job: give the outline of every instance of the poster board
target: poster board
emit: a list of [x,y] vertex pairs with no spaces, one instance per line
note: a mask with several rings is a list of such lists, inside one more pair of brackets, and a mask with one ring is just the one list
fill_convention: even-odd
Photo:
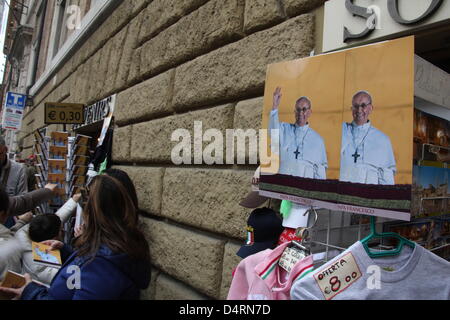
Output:
[[[261,165],[260,195],[289,200],[309,206],[409,221],[411,208],[411,188],[413,177],[414,70],[414,37],[407,37],[357,48],[269,65],[267,69],[263,113],[262,129],[277,129],[279,134],[279,141],[268,141],[266,153],[277,152],[273,145],[278,143],[277,165]],[[278,128],[273,123],[279,123]]]

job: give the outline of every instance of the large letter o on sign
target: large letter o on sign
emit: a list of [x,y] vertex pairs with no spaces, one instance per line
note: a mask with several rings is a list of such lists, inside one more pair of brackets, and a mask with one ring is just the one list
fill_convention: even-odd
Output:
[[441,5],[443,1],[444,0],[432,0],[432,2],[426,12],[419,17],[415,19],[411,20],[406,20],[401,17],[398,8],[398,0],[388,0],[388,10],[391,17],[398,23],[406,25],[409,25],[417,23],[425,19],[430,16],[438,10]]

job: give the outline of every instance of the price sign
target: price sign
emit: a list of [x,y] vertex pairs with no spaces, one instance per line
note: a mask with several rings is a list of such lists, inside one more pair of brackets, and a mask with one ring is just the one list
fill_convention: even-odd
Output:
[[279,265],[285,270],[289,273],[291,272],[293,268],[297,263],[299,261],[305,257],[306,256],[304,252],[301,252],[292,248],[288,247],[286,247],[279,261]]
[[45,105],[45,124],[83,124],[85,119],[84,118],[84,104],[62,103],[49,103],[48,101]]
[[325,267],[321,269],[316,273],[315,272],[314,277],[322,292],[326,300],[330,300],[341,292],[345,290],[362,276],[362,274],[351,252],[335,260],[330,264],[325,265]]

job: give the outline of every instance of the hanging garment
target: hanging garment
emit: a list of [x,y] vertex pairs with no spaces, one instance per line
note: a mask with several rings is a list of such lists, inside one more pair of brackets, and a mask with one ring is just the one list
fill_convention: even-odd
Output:
[[374,259],[369,257],[361,242],[358,241],[337,257],[303,278],[295,282],[291,290],[291,299],[296,300],[332,300],[450,300],[450,263],[417,244],[414,249],[405,246],[399,255]]
[[308,256],[300,260],[293,266],[292,270],[288,273],[281,268],[278,263],[285,249],[291,243],[285,243],[272,250],[268,249],[249,256],[241,261],[236,268],[227,299],[230,300],[289,300],[291,287],[294,281],[303,277],[313,270],[313,256]]

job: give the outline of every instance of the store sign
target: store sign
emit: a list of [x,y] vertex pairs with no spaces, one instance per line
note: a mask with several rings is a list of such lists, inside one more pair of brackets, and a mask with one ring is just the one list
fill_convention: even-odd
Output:
[[114,109],[115,105],[116,95],[112,95],[91,105],[87,106],[84,110],[84,118],[85,120],[83,124],[79,125],[74,125],[73,128],[75,130],[88,125],[102,121],[107,118],[112,116]]
[[450,1],[438,0],[330,0],[325,3],[324,27],[323,42],[323,52],[331,51],[347,47],[415,33],[420,30],[432,27],[439,23],[450,22]]
[[447,108],[450,112],[450,75],[446,72],[427,61],[419,56],[415,56],[415,96],[427,102],[428,109],[430,109],[430,103],[438,106]]
[[3,110],[2,125],[3,129],[7,129],[9,130],[16,131],[20,130],[26,101],[26,95],[11,92],[7,92],[5,103]]
[[45,124],[84,124],[84,104],[64,103],[59,103],[45,102],[45,118],[44,120]]
[[[307,208],[315,207],[338,211],[409,221],[411,216],[413,172],[414,110],[414,37],[410,36],[389,41],[305,58],[271,64],[267,66],[263,107],[262,129],[290,128],[294,125],[306,127],[300,140],[294,131],[280,130],[280,140],[271,139],[261,154],[274,154],[279,165],[262,165],[259,183],[259,194],[266,197],[292,201]],[[361,139],[355,144],[357,124]],[[310,107],[314,112],[307,112]]]

